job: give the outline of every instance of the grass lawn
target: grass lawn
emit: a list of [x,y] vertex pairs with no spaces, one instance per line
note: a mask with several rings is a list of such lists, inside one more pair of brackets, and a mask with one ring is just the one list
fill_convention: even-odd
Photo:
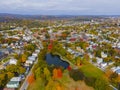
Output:
[[[41,78],[37,79],[35,82],[30,85],[29,86],[27,90],[89,90],[94,90],[92,87],[88,86],[83,82],[85,81],[75,81],[71,78],[69,77],[69,73],[66,69],[66,71],[64,71],[63,76],[62,78],[54,80],[51,78],[48,82],[46,86],[45,85],[45,84]],[[58,86],[60,86],[60,88],[58,89]]]
[[26,90],[45,90],[45,88],[43,80],[40,78],[36,80],[36,81],[29,85],[28,89]]
[[85,75],[85,76],[90,77],[96,77],[94,78],[102,77],[104,74],[101,70],[91,64],[87,62],[80,67],[80,68],[83,72]]

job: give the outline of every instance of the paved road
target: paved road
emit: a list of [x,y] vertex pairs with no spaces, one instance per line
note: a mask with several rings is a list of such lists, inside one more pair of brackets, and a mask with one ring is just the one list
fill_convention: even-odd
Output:
[[[28,77],[32,74],[32,70],[37,62],[38,62],[38,59],[37,59],[29,72],[25,80],[20,88],[20,90],[27,90],[27,89],[29,85],[29,83],[27,81]],[[41,41],[37,39],[34,37],[33,38],[38,42],[39,42],[40,47],[43,48]]]
[[27,76],[20,89],[21,90],[27,90],[27,89],[29,85],[29,83],[27,81],[28,77],[32,74],[32,70],[37,62],[38,62],[38,59],[37,59],[29,72]]

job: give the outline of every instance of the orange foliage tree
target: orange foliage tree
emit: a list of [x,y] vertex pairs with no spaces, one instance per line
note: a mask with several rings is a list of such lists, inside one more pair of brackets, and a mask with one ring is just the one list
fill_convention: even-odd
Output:
[[33,83],[35,80],[33,73],[32,75],[28,76],[28,79],[27,80],[29,84]]
[[53,71],[53,77],[54,79],[57,78],[57,71],[56,67]]
[[60,68],[58,69],[55,68],[53,71],[53,77],[54,79],[59,78],[63,77],[62,76],[62,70]]
[[58,78],[61,78],[62,76],[62,71],[59,67],[59,69],[57,69],[57,74]]

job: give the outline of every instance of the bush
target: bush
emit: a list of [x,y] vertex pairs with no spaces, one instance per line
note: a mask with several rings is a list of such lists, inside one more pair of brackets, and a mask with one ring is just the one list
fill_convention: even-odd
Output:
[[84,75],[82,71],[78,70],[72,70],[69,72],[71,79],[72,77],[75,81],[82,80],[84,79]]
[[94,86],[96,79],[97,78],[89,77],[85,77],[85,83],[89,86]]

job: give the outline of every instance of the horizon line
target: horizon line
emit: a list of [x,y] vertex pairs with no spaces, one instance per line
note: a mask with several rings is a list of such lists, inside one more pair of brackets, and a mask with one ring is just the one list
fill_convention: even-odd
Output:
[[75,14],[77,15],[69,14],[27,14],[13,13],[0,13],[1,14],[6,14],[17,15],[30,16],[120,16],[120,14],[77,14],[79,15]]

